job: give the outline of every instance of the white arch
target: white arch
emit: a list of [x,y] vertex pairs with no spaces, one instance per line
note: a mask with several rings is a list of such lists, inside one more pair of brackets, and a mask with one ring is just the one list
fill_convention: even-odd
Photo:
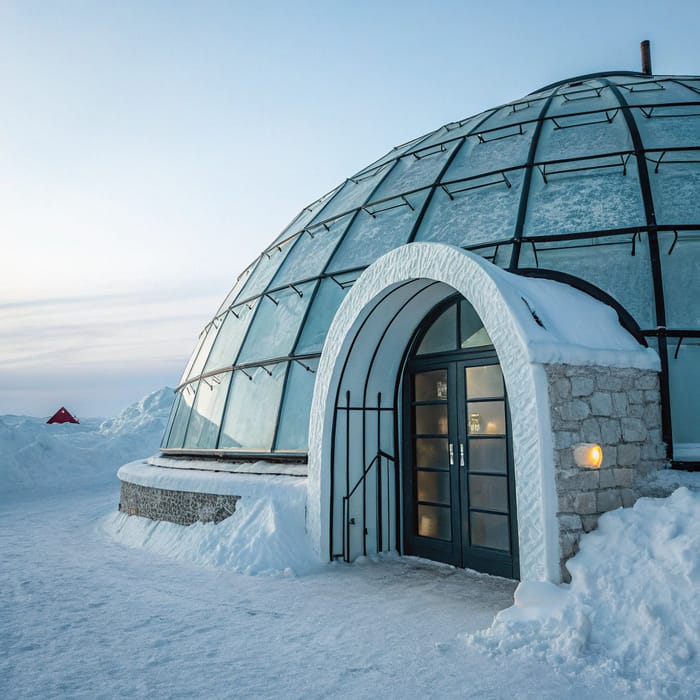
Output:
[[[621,348],[627,366],[630,353],[639,348],[629,334],[612,333],[613,345],[609,336],[592,340],[599,345],[582,349],[580,324],[572,324],[553,310],[558,305],[565,304],[572,314],[597,315],[596,321],[620,328],[613,311],[583,293],[550,280],[524,279],[506,272],[478,256],[451,245],[431,243],[410,243],[385,254],[363,272],[341,305],[329,329],[318,369],[310,417],[307,531],[320,557],[329,551],[330,463],[335,399],[344,360],[363,352],[364,346],[350,351],[353,339],[373,306],[399,284],[412,280],[429,280],[443,283],[463,295],[477,311],[495,347],[508,391],[512,427],[521,579],[560,580],[558,531],[548,388],[543,362],[599,363],[613,365]],[[371,325],[380,333],[382,324],[375,319]],[[400,355],[405,347],[397,347],[394,351]]]

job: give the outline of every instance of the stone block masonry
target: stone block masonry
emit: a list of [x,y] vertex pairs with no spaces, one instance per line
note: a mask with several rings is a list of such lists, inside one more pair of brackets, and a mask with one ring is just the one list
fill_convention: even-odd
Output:
[[119,511],[127,514],[184,525],[190,525],[196,522],[220,522],[233,514],[240,497],[235,495],[221,495],[160,489],[122,481],[120,496]]
[[[649,474],[665,466],[665,446],[662,441],[660,399],[658,377],[655,371],[624,368],[551,364],[545,366],[548,382],[554,453],[555,481],[558,503],[557,517],[559,526],[561,576],[563,581],[571,580],[564,563],[577,552],[580,535],[595,528],[600,514],[619,507],[630,507],[642,494],[642,486]],[[599,470],[582,468],[574,464],[573,447],[578,443],[599,443],[603,450],[603,462]]]

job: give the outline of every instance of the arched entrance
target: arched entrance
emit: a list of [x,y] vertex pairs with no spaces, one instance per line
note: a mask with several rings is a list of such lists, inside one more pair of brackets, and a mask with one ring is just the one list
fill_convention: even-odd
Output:
[[465,299],[456,296],[431,311],[412,341],[402,380],[402,442],[401,449],[402,483],[403,541],[405,553],[512,578],[519,576],[515,496],[510,419],[503,376],[493,344],[475,310]]

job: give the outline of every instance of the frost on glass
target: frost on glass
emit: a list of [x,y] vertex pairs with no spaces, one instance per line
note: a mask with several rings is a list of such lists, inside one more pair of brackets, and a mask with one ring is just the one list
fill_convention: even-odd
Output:
[[[542,166],[545,173],[535,171],[532,177],[524,232],[526,236],[551,235],[583,232],[646,225],[636,162],[632,155],[624,168],[619,156]],[[584,171],[562,173],[561,169],[585,167]]]
[[322,280],[317,293],[314,299],[295,350],[295,354],[313,353],[321,351],[326,335],[337,310],[359,273],[337,275]]
[[531,243],[523,243],[520,256],[519,267],[523,268],[532,267],[560,271],[582,279],[600,288],[618,301],[633,317],[642,329],[654,328],[656,324],[654,314],[654,300],[648,239],[646,235],[638,236],[635,245],[635,255],[632,255],[631,234],[589,239],[536,244],[536,257]]
[[[700,224],[700,163],[691,161],[700,161],[700,152],[685,151],[669,153],[662,158],[657,171],[653,162],[649,163],[649,175],[657,222],[665,224]],[[659,159],[661,153],[647,154],[647,158]],[[682,162],[676,163],[669,162],[674,160]]]
[[360,178],[368,174],[373,170],[389,162],[398,158],[402,155],[418,145],[431,136],[433,132],[431,134],[423,135],[395,147],[385,155],[360,171],[353,176],[354,180]]
[[287,363],[280,363],[269,367],[261,367],[238,370],[233,373],[231,391],[224,418],[218,448],[223,449],[260,450],[271,451]]
[[241,304],[229,310],[222,324],[203,371],[210,371],[233,365],[236,361],[238,353],[259,300],[255,300],[249,303]]
[[371,202],[376,202],[402,193],[432,185],[436,180],[457,143],[452,142],[441,146],[434,146],[403,157],[399,160],[371,198]]
[[349,214],[326,225],[319,225],[303,233],[271,283],[270,287],[274,288],[318,276],[322,273],[328,260],[337,246],[338,242],[353,218],[353,214]]
[[560,88],[550,104],[547,116],[556,115],[567,115],[584,112],[591,112],[601,110],[612,109],[619,107],[619,103],[613,91],[602,82],[595,80],[588,80],[579,85],[567,86]]
[[[700,145],[700,103],[694,105],[684,106],[670,106],[650,107],[632,110],[643,143],[646,148],[672,148],[694,146]],[[655,159],[661,154],[651,154]],[[700,102],[700,96],[697,97]]]
[[318,363],[318,359],[309,359],[302,362],[291,362],[281,412],[275,447],[277,451],[307,451],[310,407]]
[[281,265],[292,248],[296,238],[287,242],[271,248],[260,256],[258,263],[255,269],[252,273],[245,286],[239,295],[239,299],[248,299],[262,293]]
[[214,319],[209,325],[204,339],[194,357],[194,361],[190,365],[186,378],[184,374],[181,383],[195,377],[199,376],[202,372],[211,350],[212,346],[217,338],[221,323],[221,319]]
[[197,381],[185,386],[182,390],[178,399],[176,412],[166,447],[169,448],[180,448],[182,447],[197,389]]
[[430,146],[434,146],[441,143],[458,139],[468,134],[483,119],[484,119],[485,113],[447,124],[436,131],[430,136],[419,144],[419,148],[425,148]]
[[[542,99],[525,99],[519,101],[507,104],[494,111],[490,116],[479,125],[478,131],[484,131],[493,132],[494,137],[500,134],[494,130],[537,119],[544,103]],[[524,125],[524,129],[528,129],[532,132],[532,126],[528,126]]]
[[274,244],[285,240],[295,233],[303,229],[314,218],[330,199],[340,186],[338,186],[302,210],[282,232],[275,240]]
[[613,109],[603,113],[580,115],[575,117],[565,116],[546,120],[542,127],[535,160],[539,162],[562,159],[577,158],[633,150],[632,140],[621,110]]
[[511,239],[515,226],[523,177],[523,170],[507,172],[506,179],[500,174],[493,175],[443,186],[437,189],[429,205],[416,237],[416,241],[442,242],[462,246],[470,246],[486,242]]
[[215,449],[231,376],[231,371],[218,375],[212,376],[201,379],[191,413],[183,447],[195,449]]
[[673,440],[675,448],[682,447],[685,451],[684,455],[675,454],[675,459],[700,459],[700,421],[698,421],[698,397],[700,393],[700,338],[685,338],[678,349],[678,354],[675,358],[675,339],[670,339],[669,366],[669,375]]
[[378,205],[366,207],[358,213],[328,266],[329,272],[367,266],[387,252],[407,242],[420,212],[428,195],[427,190],[388,201]]
[[267,294],[260,299],[257,309],[236,364],[286,356],[291,353],[301,322],[315,286],[316,281],[297,286],[297,291],[290,287]]
[[690,232],[678,232],[677,240],[673,233],[659,233],[659,242],[667,327],[673,329],[700,329],[700,269],[698,265],[700,258],[700,230]]
[[667,80],[659,79],[650,79],[628,78],[619,82],[620,92],[625,101],[631,105],[643,105],[683,101],[688,101],[691,93],[687,88]]

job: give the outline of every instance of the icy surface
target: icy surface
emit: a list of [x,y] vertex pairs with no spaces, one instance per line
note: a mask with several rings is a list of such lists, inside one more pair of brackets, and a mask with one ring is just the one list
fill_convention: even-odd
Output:
[[594,664],[627,681],[630,691],[643,691],[665,697],[696,698],[700,680],[700,606],[698,596],[700,581],[700,495],[682,487],[665,499],[640,499],[632,509],[619,509],[601,516],[598,530],[582,537],[579,554],[567,564],[573,578],[569,587],[540,582],[522,582],[515,593],[515,605],[499,614],[491,628],[467,639],[471,646],[494,654],[545,660],[572,675]]

